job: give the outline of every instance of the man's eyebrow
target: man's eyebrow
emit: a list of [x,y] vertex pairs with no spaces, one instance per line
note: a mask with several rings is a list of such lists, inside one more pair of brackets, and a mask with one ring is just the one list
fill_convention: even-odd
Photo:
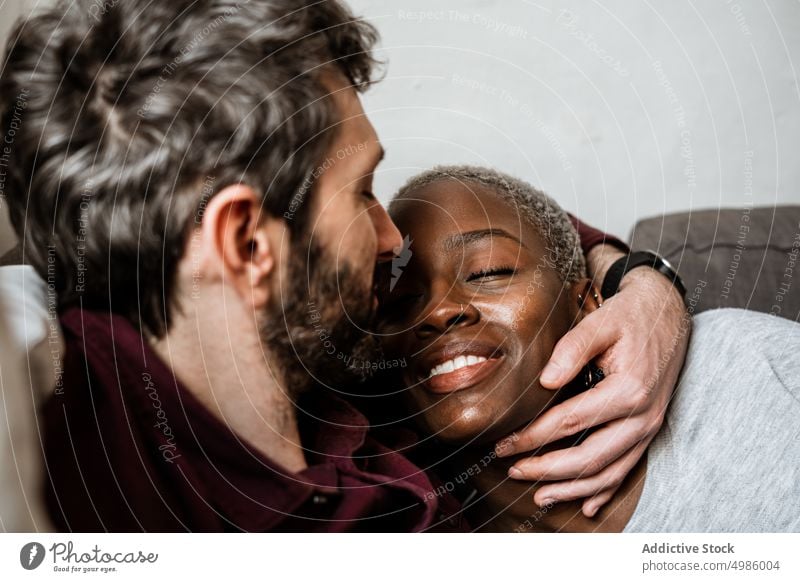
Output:
[[444,241],[443,246],[446,251],[451,251],[457,248],[476,243],[487,238],[500,237],[512,240],[524,248],[528,247],[517,237],[502,229],[481,229],[459,233],[447,237]]

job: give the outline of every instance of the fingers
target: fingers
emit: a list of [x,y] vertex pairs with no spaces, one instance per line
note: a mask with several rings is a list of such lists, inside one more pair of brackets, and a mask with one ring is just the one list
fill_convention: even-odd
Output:
[[526,458],[519,461],[509,470],[509,477],[533,481],[543,480],[552,481],[566,479],[581,479],[598,474],[620,457],[643,441],[649,436],[648,423],[641,418],[614,421],[592,434],[579,446],[554,451],[541,456]]
[[559,340],[548,363],[543,370],[540,376],[540,382],[543,387],[553,389],[561,387],[574,378],[583,367],[596,356],[606,351],[618,338],[617,326],[609,325],[607,319],[608,311],[597,310],[588,315],[571,330]]
[[496,446],[496,455],[503,457],[522,452],[534,451],[544,445],[581,432],[589,428],[623,417],[627,418],[638,413],[643,399],[632,397],[626,398],[624,394],[635,391],[625,390],[624,376],[612,375],[601,382],[593,389],[578,395],[548,410],[526,427],[503,441],[502,446]]
[[605,490],[583,501],[582,509],[583,515],[589,518],[594,517],[601,508],[613,498],[620,486],[616,486]]
[[612,499],[628,474],[640,460],[650,441],[637,444],[623,455],[596,474],[582,479],[548,484],[537,490],[534,496],[534,502],[541,507],[549,504],[586,498],[581,509],[586,517],[593,517],[602,506]]
[[538,457],[531,457],[518,461],[509,471],[509,476],[515,479],[523,479],[529,481],[555,481],[561,479],[579,479],[595,475],[629,451],[643,444],[648,445],[655,435],[659,425],[645,416],[613,421],[591,435],[579,446],[554,451]]

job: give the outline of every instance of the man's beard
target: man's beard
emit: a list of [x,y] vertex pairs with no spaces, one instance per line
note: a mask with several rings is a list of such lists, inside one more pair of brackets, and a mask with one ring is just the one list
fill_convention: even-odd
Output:
[[322,248],[313,243],[295,245],[304,256],[309,248],[305,261],[299,257],[288,264],[286,280],[278,306],[269,309],[261,329],[261,339],[265,348],[271,353],[287,392],[293,398],[303,393],[316,383],[347,395],[356,382],[363,380],[371,362],[376,362],[380,356],[380,348],[376,337],[368,331],[374,316],[373,310],[372,288],[360,280],[349,265],[342,265],[337,271],[335,258],[328,256]]

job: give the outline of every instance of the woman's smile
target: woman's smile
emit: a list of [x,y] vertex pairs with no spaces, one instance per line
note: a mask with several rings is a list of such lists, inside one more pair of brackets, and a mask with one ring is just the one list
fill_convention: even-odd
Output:
[[439,347],[418,358],[412,368],[421,387],[435,394],[446,394],[474,387],[493,375],[506,357],[500,347],[486,342],[471,340],[457,340],[451,339]]

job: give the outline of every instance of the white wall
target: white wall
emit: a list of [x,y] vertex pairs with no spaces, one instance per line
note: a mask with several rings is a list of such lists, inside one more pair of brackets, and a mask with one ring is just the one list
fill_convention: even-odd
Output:
[[[365,105],[389,153],[376,178],[376,191],[385,201],[413,173],[439,163],[469,162],[493,166],[525,178],[552,194],[566,207],[594,224],[624,237],[637,219],[669,211],[750,204],[800,203],[800,2],[788,0],[753,1],[737,0],[676,1],[536,2],[525,0],[466,0],[443,2],[417,0],[349,0],[355,10],[375,23],[384,37],[380,56],[388,60],[387,78],[364,96]],[[33,0],[0,0],[0,38],[3,42],[14,17],[37,3]],[[8,226],[0,226],[0,253],[11,243]]]
[[382,57],[388,59],[387,78],[364,96],[364,103],[389,153],[376,178],[376,191],[385,200],[413,173],[439,163],[468,162],[493,166],[530,180],[589,222],[624,236],[637,219],[669,211],[752,204],[800,203],[800,2],[727,0],[653,2],[607,1],[534,2],[525,0],[467,0],[444,2],[417,0],[349,0],[354,10],[376,24],[383,37]]
[[[9,33],[18,18],[38,6],[45,5],[52,2],[51,0],[0,0],[0,53],[5,54],[5,48]],[[0,196],[0,256],[16,244],[16,238],[8,221],[8,215],[6,201]],[[1,97],[5,99],[6,95]]]

